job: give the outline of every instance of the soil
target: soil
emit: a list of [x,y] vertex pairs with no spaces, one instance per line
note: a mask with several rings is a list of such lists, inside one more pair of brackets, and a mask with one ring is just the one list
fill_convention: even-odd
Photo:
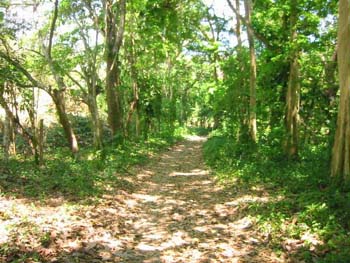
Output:
[[[72,204],[56,198],[42,203],[30,203],[26,200],[0,199],[0,217],[2,221],[0,229],[0,262],[107,262],[154,263],[161,262],[166,263],[185,262],[287,262],[274,254],[268,244],[268,237],[260,235],[252,216],[240,213],[240,208],[254,201],[264,201],[267,197],[246,193],[237,195],[215,181],[215,177],[205,165],[202,156],[203,137],[192,136],[157,156],[152,157],[146,165],[134,168],[126,178],[136,185],[132,193],[111,188],[109,193],[98,199]],[[8,231],[12,227],[16,232]],[[5,244],[13,244],[6,248]]]

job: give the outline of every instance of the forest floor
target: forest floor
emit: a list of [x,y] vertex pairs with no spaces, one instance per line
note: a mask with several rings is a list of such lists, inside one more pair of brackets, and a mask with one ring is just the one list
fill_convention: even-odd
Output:
[[260,234],[254,223],[254,218],[239,211],[253,202],[266,202],[270,197],[262,191],[232,193],[216,182],[214,177],[204,164],[202,153],[202,145],[205,138],[192,136],[150,159],[146,165],[134,167],[125,178],[135,185],[135,189],[131,192],[111,188],[102,197],[74,202],[57,197],[36,201],[4,197],[0,197],[0,262],[142,262],[148,263],[165,262],[170,263],[183,262],[289,262],[283,254],[276,255],[269,246],[269,237]]

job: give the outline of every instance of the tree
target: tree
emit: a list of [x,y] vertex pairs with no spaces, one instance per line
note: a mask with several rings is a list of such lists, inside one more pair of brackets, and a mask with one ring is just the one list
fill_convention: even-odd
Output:
[[291,0],[290,23],[290,30],[291,34],[290,39],[291,52],[290,57],[290,68],[288,86],[286,101],[287,108],[286,113],[286,127],[287,131],[286,138],[286,151],[288,158],[294,158],[298,156],[299,123],[299,114],[300,94],[299,63],[298,61],[299,57],[299,53],[297,41],[298,33],[297,35],[298,5],[298,0]]
[[[247,28],[250,56],[250,81],[249,104],[249,127],[250,139],[255,143],[257,139],[257,135],[256,112],[256,83],[257,73],[256,59],[254,41],[254,34],[252,29],[250,25]],[[246,18],[247,24],[251,25],[251,21],[252,5],[251,0],[245,0],[244,4],[245,4]]]
[[340,99],[338,112],[337,125],[332,153],[331,174],[334,177],[338,178],[342,181],[350,181],[350,87],[350,51],[349,47],[350,43],[350,4],[348,0],[340,0],[339,3],[338,49],[338,58],[340,93]]
[[108,122],[112,132],[112,137],[118,134],[123,134],[123,118],[120,92],[119,88],[120,84],[120,50],[122,45],[124,34],[126,10],[126,0],[121,0],[117,2],[113,0],[104,0],[104,9],[105,19],[104,24],[105,48],[106,70],[106,95],[108,110]]
[[[73,30],[69,32],[68,36],[61,39],[61,43],[68,42],[69,46],[67,52],[72,57],[71,61],[71,65],[65,66],[65,74],[79,90],[76,95],[84,103],[88,106],[91,120],[91,127],[93,134],[93,144],[96,149],[100,149],[103,147],[102,128],[102,124],[97,100],[97,96],[102,92],[102,83],[101,78],[99,75],[99,69],[101,66],[101,57],[100,30],[94,27],[94,22],[92,16],[91,18],[85,4],[78,1],[73,3],[70,1],[66,1],[61,7],[62,19],[67,23],[71,23]],[[75,50],[71,50],[70,46],[76,46]],[[78,44],[82,43],[82,47]]]
[[[255,50],[255,38],[257,38],[268,46],[269,46],[267,40],[254,29],[252,23],[252,16],[253,4],[251,0],[244,0],[245,16],[243,17],[240,13],[240,4],[239,0],[236,0],[234,5],[231,0],[227,0],[228,5],[234,13],[236,17],[236,26],[235,31],[237,38],[238,45],[237,47],[238,53],[237,60],[239,61],[240,67],[243,72],[244,68],[243,57],[243,52],[240,28],[241,21],[246,27],[247,32],[249,47],[249,95],[247,94],[249,98],[249,102],[244,102],[248,105],[243,105],[242,111],[243,111],[241,119],[241,126],[240,137],[247,137],[253,142],[257,142],[257,136],[256,97],[257,75],[257,66]],[[239,84],[241,89],[245,89],[244,84],[244,80],[240,80],[238,84]],[[245,115],[246,108],[249,116],[246,119]],[[243,101],[245,96],[243,91]],[[248,136],[245,135],[249,132]]]

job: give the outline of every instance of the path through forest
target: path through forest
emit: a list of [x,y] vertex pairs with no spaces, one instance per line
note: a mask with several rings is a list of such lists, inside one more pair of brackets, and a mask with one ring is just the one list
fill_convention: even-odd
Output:
[[[264,197],[252,196],[248,193],[240,195],[230,193],[215,183],[213,176],[204,164],[201,151],[204,138],[193,136],[169,149],[158,156],[152,157],[147,165],[135,168],[128,177],[136,184],[136,189],[131,193],[119,190],[111,189],[110,193],[97,200],[73,206],[54,200],[49,201],[45,204],[29,205],[24,201],[16,204],[17,214],[14,210],[12,217],[25,217],[27,221],[18,227],[23,231],[27,228],[33,233],[26,237],[25,232],[18,233],[12,238],[18,249],[29,253],[31,249],[40,255],[42,261],[51,262],[140,262],[151,263],[164,262],[168,263],[183,262],[282,262],[267,247],[267,241],[257,233],[253,220],[239,212],[241,207]],[[45,231],[46,236],[35,239],[33,224]],[[9,212],[12,200],[2,200],[2,206],[7,204]],[[9,257],[4,261],[11,262]]]
[[202,145],[205,138],[193,136],[164,153],[145,167],[138,173],[139,189],[134,195],[132,201],[139,212],[135,214],[135,218],[129,232],[134,236],[134,246],[119,254],[121,262],[243,262],[278,262],[277,258],[273,257],[263,245],[263,241],[258,238],[254,231],[254,223],[247,217],[241,217],[239,211],[240,202],[251,201],[251,196],[246,196],[239,199],[232,199],[227,191],[215,183],[213,176],[204,164],[202,156]]

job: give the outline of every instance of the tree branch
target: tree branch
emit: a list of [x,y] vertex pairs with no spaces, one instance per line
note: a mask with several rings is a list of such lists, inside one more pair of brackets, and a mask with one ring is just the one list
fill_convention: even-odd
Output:
[[102,34],[104,36],[106,35],[106,31],[101,27],[100,27],[99,23],[99,19],[97,15],[94,11],[94,9],[91,5],[91,3],[92,2],[84,0],[86,1],[83,1],[83,4],[84,2],[86,8],[88,9],[89,13],[92,18],[95,25],[96,30],[99,30]]
[[66,74],[66,75],[72,82],[78,86],[84,95],[85,96],[87,96],[87,94],[84,88],[71,74],[67,73]]
[[227,0],[227,2],[230,8],[238,18],[239,18],[243,25],[250,28],[251,29],[253,33],[256,38],[257,39],[263,43],[267,48],[271,49],[273,48],[269,42],[265,37],[255,30],[254,29],[250,23],[245,19],[233,5],[231,1],[232,0]]
[[24,75],[26,76],[26,77],[34,86],[46,91],[47,93],[49,88],[42,83],[34,78],[21,64],[10,57],[1,51],[0,52],[0,57],[12,65],[19,71]]
[[59,0],[56,0],[55,3],[54,13],[50,29],[49,40],[49,44],[47,50],[47,55],[49,59],[53,59],[51,57],[52,44],[53,40],[53,35],[55,30],[57,18],[58,16],[58,4]]

